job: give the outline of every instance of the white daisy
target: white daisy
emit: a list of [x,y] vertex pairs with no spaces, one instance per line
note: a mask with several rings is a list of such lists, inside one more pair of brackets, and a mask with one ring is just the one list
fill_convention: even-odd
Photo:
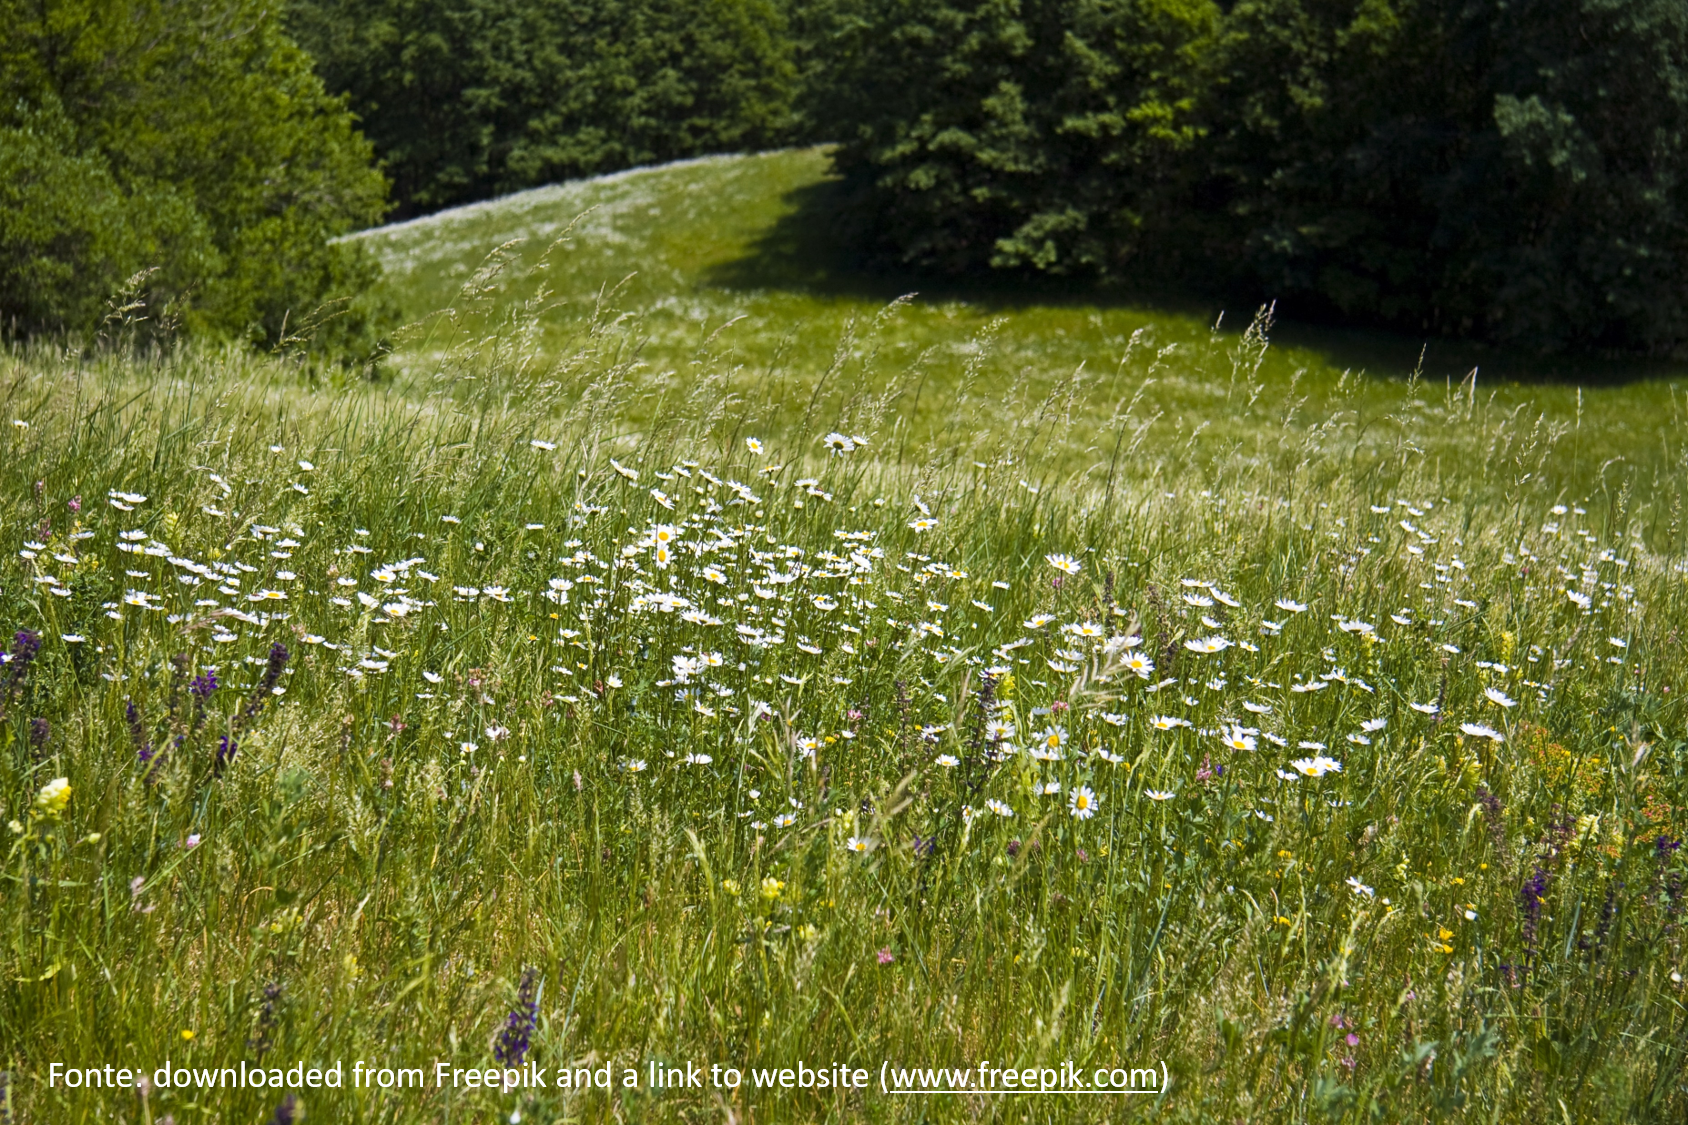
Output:
[[1332,759],[1322,755],[1311,758],[1297,759],[1291,763],[1292,767],[1306,777],[1319,778],[1330,772],[1340,772],[1342,768],[1341,764]]
[[1256,739],[1239,726],[1234,725],[1221,737],[1224,744],[1231,750],[1241,752],[1250,752],[1256,749]]
[[1089,787],[1080,785],[1072,788],[1069,793],[1069,807],[1071,815],[1075,818],[1083,820],[1093,817],[1100,800]]
[[1491,702],[1503,708],[1510,708],[1516,705],[1517,701],[1509,697],[1502,691],[1492,687],[1484,688],[1484,695]]

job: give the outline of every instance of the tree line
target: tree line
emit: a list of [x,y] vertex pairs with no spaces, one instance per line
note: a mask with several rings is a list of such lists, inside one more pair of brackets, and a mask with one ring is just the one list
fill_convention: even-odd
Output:
[[958,273],[988,268],[1172,280],[1223,293],[1281,298],[1299,313],[1545,350],[1678,351],[1688,337],[1688,71],[1688,6],[1674,0],[1186,0],[838,0],[833,75],[821,96],[840,127],[837,160],[880,257]]
[[706,153],[829,141],[842,185],[840,222],[872,263],[960,276],[992,271],[1175,285],[1236,299],[1277,298],[1299,314],[1538,348],[1673,353],[1688,343],[1688,73],[1688,7],[1675,0],[522,0],[60,0],[0,0],[0,315],[14,332],[89,332],[112,311],[111,295],[130,285],[190,330],[275,344],[309,327],[332,341],[367,340],[381,313],[367,305],[372,266],[337,236],[366,225],[574,176]]

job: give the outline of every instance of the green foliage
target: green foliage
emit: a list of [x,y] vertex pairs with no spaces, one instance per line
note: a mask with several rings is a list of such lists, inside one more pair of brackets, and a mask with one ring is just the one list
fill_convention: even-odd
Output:
[[1282,298],[1293,312],[1554,350],[1568,348],[1666,352],[1688,342],[1688,9],[1667,0],[1586,0],[1474,5],[1448,0],[1246,0],[1224,13],[1199,3],[963,2],[919,6],[894,0],[821,0],[818,41],[831,45],[830,119],[841,127],[838,169],[856,183],[868,229],[901,261],[957,272],[985,267],[1168,275],[1250,299]]
[[1688,10],[1667,0],[1610,0],[1482,5],[1453,2],[1250,0],[1233,11],[1208,81],[1212,135],[1196,199],[1214,221],[1209,250],[1243,267],[1233,274],[1306,308],[1428,332],[1471,335],[1543,348],[1586,347],[1663,351],[1688,339]]
[[1107,271],[1129,253],[1177,155],[1195,142],[1193,68],[1198,49],[1214,32],[1219,9],[1205,0],[952,0],[937,4],[891,0],[859,0],[853,8],[835,8],[827,30],[832,78],[816,95],[820,118],[838,123],[836,164],[867,208],[862,228],[884,257],[956,273],[988,266],[1061,271]]
[[130,270],[168,258],[168,243],[183,244],[189,253],[178,267],[202,266],[209,233],[189,202],[165,185],[147,184],[127,193],[114,176],[109,163],[98,151],[77,151],[74,128],[55,104],[51,110],[19,114],[16,124],[0,129],[0,166],[7,170],[0,182],[0,315],[27,330],[85,328],[98,322],[105,310],[105,299],[122,288]]
[[772,0],[467,0],[294,0],[289,24],[316,59],[329,88],[346,93],[393,180],[402,215],[564,178],[710,152],[767,146],[783,138],[789,122],[796,75],[779,5]]
[[[89,331],[98,324],[105,300],[132,275],[147,270],[144,299],[154,312],[171,308],[191,331],[277,343],[311,316],[367,288],[375,273],[367,256],[328,241],[383,214],[385,185],[341,100],[328,95],[274,13],[253,0],[223,0],[211,5],[174,0],[37,4],[0,0],[0,19],[9,30],[0,48],[0,252],[0,311],[22,331]],[[367,331],[368,310],[348,308],[322,336],[348,341]]]

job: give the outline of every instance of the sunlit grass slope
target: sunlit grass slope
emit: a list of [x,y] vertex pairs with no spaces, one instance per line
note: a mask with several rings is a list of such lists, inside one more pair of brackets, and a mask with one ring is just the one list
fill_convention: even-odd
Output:
[[[1668,480],[1682,453],[1670,435],[1684,405],[1682,374],[1670,367],[1535,358],[1385,336],[1304,329],[1279,330],[1270,353],[1238,344],[1257,310],[1146,302],[1127,291],[994,281],[961,287],[861,271],[833,235],[824,149],[700,159],[540,189],[358,235],[385,263],[389,294],[413,321],[392,367],[406,377],[425,377],[455,348],[457,371],[504,315],[522,328],[524,364],[564,361],[587,335],[613,335],[644,400],[628,416],[646,420],[666,394],[684,393],[700,370],[724,371],[749,410],[797,421],[842,423],[870,401],[898,426],[898,448],[937,436],[959,452],[969,435],[953,430],[960,401],[1006,425],[1042,402],[1081,401],[1079,411],[1056,410],[1058,425],[1094,448],[1086,468],[1109,463],[1119,423],[1131,429],[1140,460],[1172,462],[1186,449],[1216,444],[1270,442],[1313,421],[1296,403],[1341,392],[1344,409],[1336,420],[1359,456],[1406,431],[1429,452],[1464,458],[1467,446],[1443,447],[1434,420],[1480,404],[1514,416],[1525,432],[1558,435],[1551,464],[1570,495],[1596,490],[1613,464],[1635,468],[1634,487],[1648,490]],[[1415,374],[1437,394],[1409,385]]]

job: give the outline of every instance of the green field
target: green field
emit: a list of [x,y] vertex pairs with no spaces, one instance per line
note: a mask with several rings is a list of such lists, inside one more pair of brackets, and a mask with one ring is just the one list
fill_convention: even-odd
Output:
[[[297,1092],[319,1121],[1668,1121],[1684,1115],[1688,767],[1683,422],[1670,373],[1599,369],[1599,387],[1467,377],[1469,359],[1400,342],[1300,331],[1293,347],[1097,293],[939,294],[882,312],[901,284],[865,280],[790,236],[826,198],[818,152],[718,159],[561,186],[366,235],[414,326],[373,382],[238,351],[12,350],[1,357],[0,603],[11,639],[0,677],[0,901],[0,1112],[19,1122],[286,1122],[276,1089],[198,1088],[193,1070],[342,1066],[345,1086]],[[191,1084],[145,1091],[65,1086],[63,1067],[154,1071],[168,1060]],[[450,1075],[519,1058],[551,1072],[546,1089],[485,1090]],[[420,1087],[353,1086],[368,1067],[420,1070]],[[507,271],[476,275],[488,251],[519,236]],[[652,1065],[701,1081],[652,1086]],[[835,1085],[798,1087],[800,1066]]]
[[1678,427],[1687,386],[1680,366],[1532,357],[1463,345],[1328,329],[1291,328],[1265,353],[1237,345],[1257,309],[1151,302],[1129,292],[1055,282],[1031,285],[994,280],[969,287],[863,272],[827,234],[830,195],[824,149],[698,160],[526,192],[358,236],[387,267],[391,299],[410,322],[392,367],[407,380],[429,377],[448,351],[456,372],[489,353],[478,344],[496,326],[506,339],[517,325],[548,362],[564,361],[582,347],[635,366],[638,394],[630,415],[640,422],[695,388],[700,372],[725,381],[749,416],[831,427],[877,411],[904,454],[958,449],[960,418],[995,430],[1010,429],[1052,395],[1063,406],[1061,427],[1042,439],[1071,448],[1066,467],[1102,474],[1122,426],[1151,464],[1174,461],[1185,448],[1299,440],[1313,427],[1364,455],[1404,440],[1463,460],[1469,438],[1442,440],[1440,419],[1478,407],[1520,431],[1554,436],[1551,468],[1574,496],[1601,487],[1608,462],[1630,466],[1638,489],[1666,483],[1683,465]]

